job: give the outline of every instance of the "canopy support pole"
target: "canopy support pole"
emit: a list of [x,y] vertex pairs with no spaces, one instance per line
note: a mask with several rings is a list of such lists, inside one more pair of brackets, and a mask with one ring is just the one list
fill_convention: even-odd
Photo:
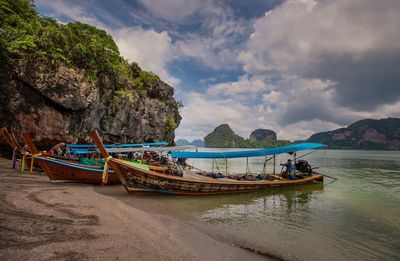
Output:
[[276,165],[275,167],[276,163],[276,156],[274,153],[273,158],[273,175],[275,175],[276,169],[275,171]]
[[226,177],[228,174],[228,167],[227,158],[225,158],[226,169],[225,171]]
[[248,161],[248,157],[246,157],[246,176],[248,174],[249,170]]
[[266,165],[268,160],[266,155],[265,158],[265,159],[262,172],[262,175],[265,175],[266,173]]
[[215,160],[216,170],[217,168],[218,173],[220,173],[220,170],[219,169],[217,160]]
[[263,168],[262,175],[264,175],[264,173],[266,177],[266,167],[267,162],[274,158],[274,157],[267,158],[265,155],[265,160]]
[[294,159],[293,163],[294,171],[294,175],[296,175],[296,166],[295,168],[296,162],[296,152],[294,152]]
[[214,173],[214,165],[215,159],[213,157],[212,166],[212,171],[210,172]]

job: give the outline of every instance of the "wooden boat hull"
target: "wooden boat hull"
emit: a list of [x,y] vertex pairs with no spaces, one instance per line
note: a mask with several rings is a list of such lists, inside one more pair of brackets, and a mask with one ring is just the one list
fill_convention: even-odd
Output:
[[[36,157],[35,159],[44,170],[50,180],[55,181],[64,181],[84,183],[101,184],[102,180],[103,170],[97,166],[88,166],[76,163],[59,160],[53,158],[47,157]],[[119,184],[121,183],[119,179],[115,173],[111,170],[109,170],[108,184]]]
[[111,160],[112,165],[118,167],[121,176],[122,182],[128,192],[135,193],[137,188],[144,188],[152,191],[183,195],[207,195],[214,194],[235,193],[256,191],[282,187],[294,186],[299,185],[308,184],[316,182],[323,182],[323,175],[317,175],[308,177],[303,179],[293,180],[278,180],[270,181],[266,180],[260,181],[211,180],[206,180],[171,176],[150,171],[143,170],[130,165],[121,160],[115,159]]

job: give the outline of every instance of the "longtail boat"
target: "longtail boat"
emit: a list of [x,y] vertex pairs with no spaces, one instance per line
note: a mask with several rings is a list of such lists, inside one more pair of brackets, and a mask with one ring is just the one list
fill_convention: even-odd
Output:
[[[107,164],[103,164],[91,159],[83,158],[78,162],[66,159],[55,158],[55,157],[40,153],[33,142],[29,133],[24,133],[23,136],[24,141],[32,152],[33,161],[38,162],[38,164],[45,172],[51,181],[63,181],[87,183],[100,184],[117,184],[121,183],[120,180],[112,169],[109,169]],[[167,168],[156,166],[150,166],[136,162],[126,161],[130,165],[147,170],[149,169],[158,173],[162,173],[171,172],[171,170]],[[146,192],[146,190],[136,188],[135,192]],[[116,149],[114,146],[108,146],[111,148]]]
[[[93,131],[91,134],[92,138],[98,147],[103,156],[111,166],[128,192],[135,193],[137,188],[142,188],[150,191],[161,192],[179,195],[203,195],[218,194],[247,192],[270,189],[272,188],[293,186],[307,184],[317,182],[323,182],[324,175],[316,173],[300,179],[292,180],[288,180],[284,178],[271,175],[268,180],[250,181],[245,181],[226,179],[208,179],[188,177],[180,177],[168,175],[136,167],[123,160],[111,157],[104,146],[97,132]],[[243,151],[235,152],[229,152],[214,154],[209,154],[213,152],[179,152],[173,151],[171,156],[180,157],[177,153],[183,153],[184,158],[195,157],[219,158],[260,156],[273,155],[303,150],[323,148],[326,145],[313,143],[306,143],[304,144],[298,144],[277,148],[246,151],[251,153],[243,155]]]
[[115,174],[113,170],[108,170],[107,174],[108,180],[103,177],[105,173],[102,166],[89,165],[81,164],[77,162],[63,160],[41,154],[38,150],[33,142],[31,137],[29,133],[25,133],[21,136],[23,136],[24,141],[28,146],[30,150],[33,154],[33,158],[45,172],[51,181],[64,181],[77,182],[99,184],[105,183],[112,184],[116,184],[121,183],[119,179]]

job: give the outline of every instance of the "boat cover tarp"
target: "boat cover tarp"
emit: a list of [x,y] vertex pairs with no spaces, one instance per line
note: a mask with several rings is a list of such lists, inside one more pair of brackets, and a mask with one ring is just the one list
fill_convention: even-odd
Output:
[[[81,162],[80,163],[84,165],[95,166],[99,166],[104,167],[105,160],[101,160],[99,161],[92,159],[82,157],[79,161]],[[124,160],[125,163],[138,168],[145,170],[149,170],[149,166],[138,162],[132,161],[126,161]]]
[[103,160],[98,161],[96,160],[83,157],[79,158],[79,160],[80,165],[81,164],[95,166],[104,166],[105,161]]
[[318,143],[300,143],[286,146],[271,148],[260,149],[254,150],[230,151],[224,152],[190,152],[176,151],[172,151],[172,157],[175,158],[236,158],[255,157],[286,153],[294,152],[298,151],[307,150],[317,149],[325,147],[326,145]]

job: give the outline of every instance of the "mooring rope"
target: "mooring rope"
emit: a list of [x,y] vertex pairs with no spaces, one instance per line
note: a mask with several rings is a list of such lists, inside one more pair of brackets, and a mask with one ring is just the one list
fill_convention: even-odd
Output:
[[110,161],[113,157],[112,156],[108,156],[105,160],[104,168],[103,170],[102,181],[102,185],[106,185],[108,182],[109,175],[108,171],[109,167],[109,159]]

